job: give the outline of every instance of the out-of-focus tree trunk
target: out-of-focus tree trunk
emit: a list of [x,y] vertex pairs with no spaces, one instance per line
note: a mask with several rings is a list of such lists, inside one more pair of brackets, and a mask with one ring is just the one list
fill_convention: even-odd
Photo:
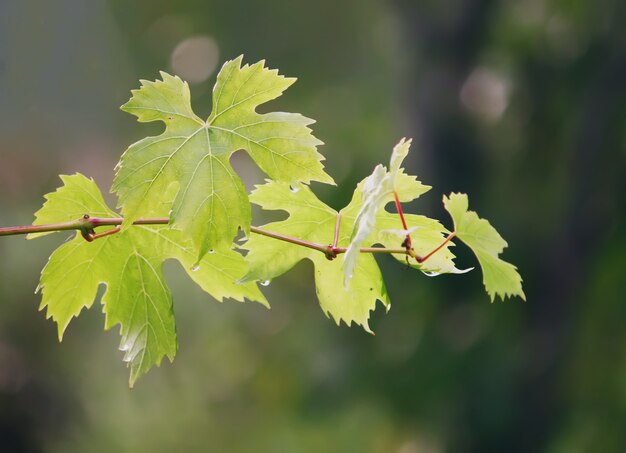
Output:
[[[532,345],[516,397],[518,411],[513,416],[514,424],[490,440],[470,426],[470,448],[475,451],[537,451],[548,444],[563,420],[566,404],[559,391],[563,377],[563,364],[575,333],[570,329],[576,305],[586,301],[581,300],[587,266],[597,245],[606,239],[610,226],[611,207],[617,195],[612,190],[618,181],[612,154],[619,142],[619,129],[614,120],[621,98],[614,94],[622,91],[626,73],[626,51],[616,36],[609,35],[595,44],[594,52],[608,55],[598,66],[586,72],[582,93],[570,92],[569,97],[582,100],[577,110],[568,113],[576,126],[570,149],[564,151],[560,165],[566,166],[567,191],[550,226],[536,218],[536,228],[544,228],[542,243],[526,244],[525,260],[533,271],[524,275],[528,297],[526,334]],[[487,25],[498,2],[491,0],[476,0],[465,2],[416,2],[399,0],[395,4],[407,38],[410,65],[408,69],[405,104],[406,112],[420,139],[420,173],[429,173],[429,180],[444,191],[457,188],[457,183],[465,191],[480,193],[484,153],[472,153],[472,139],[459,124],[459,94],[462,84],[473,68],[485,42]],[[556,70],[540,60],[533,62],[531,84],[525,91],[533,96],[528,102],[532,111],[542,108],[541,94],[552,86],[558,86],[559,78],[573,77],[566,66]],[[549,127],[532,117],[527,126],[534,135],[551,134]],[[542,163],[535,160],[537,153],[530,153],[523,165],[527,170],[515,174],[526,175]],[[520,179],[509,182],[520,188],[532,182]],[[545,181],[546,190],[550,190],[550,181]],[[612,23],[611,31],[620,26]]]

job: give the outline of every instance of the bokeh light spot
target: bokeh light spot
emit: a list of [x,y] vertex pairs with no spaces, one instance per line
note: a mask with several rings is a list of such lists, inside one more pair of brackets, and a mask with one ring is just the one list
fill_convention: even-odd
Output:
[[171,66],[175,74],[179,75],[183,79],[191,83],[197,83],[204,82],[215,70],[218,62],[219,54],[218,46],[213,38],[206,36],[196,36],[181,41],[174,49],[171,56]]
[[460,93],[460,99],[463,105],[470,111],[478,115],[488,121],[494,122],[500,119],[507,107],[509,102],[510,88],[510,82],[502,76],[486,68],[476,68],[468,77],[462,86]]

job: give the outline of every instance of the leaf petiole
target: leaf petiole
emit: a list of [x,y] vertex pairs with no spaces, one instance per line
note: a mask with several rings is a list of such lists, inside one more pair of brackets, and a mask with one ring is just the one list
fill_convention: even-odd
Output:
[[82,236],[89,242],[91,242],[95,240],[96,239],[107,236],[117,233],[121,230],[121,226],[119,225],[114,228],[101,233],[96,233],[93,229],[88,231],[82,230],[81,231]]
[[415,254],[413,249],[407,252],[409,256],[413,257],[417,262],[421,264],[423,263],[441,249],[456,236],[456,232],[453,232],[445,238],[443,242],[430,252],[423,257]]

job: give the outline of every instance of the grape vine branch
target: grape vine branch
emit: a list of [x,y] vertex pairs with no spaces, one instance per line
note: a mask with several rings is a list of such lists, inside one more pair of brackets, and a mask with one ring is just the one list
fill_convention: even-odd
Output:
[[[106,218],[94,217],[84,214],[81,218],[72,221],[50,224],[17,226],[9,227],[0,227],[0,236],[22,235],[26,234],[78,230],[86,241],[91,242],[96,239],[114,234],[119,232],[124,221],[122,217],[114,218]],[[326,245],[312,242],[270,231],[254,226],[250,226],[250,232],[322,252],[330,260],[336,258],[338,254],[346,253],[347,248],[337,246],[337,240],[339,231],[337,227],[333,244]],[[397,254],[402,254],[415,259],[419,264],[424,262],[448,243],[457,234],[453,232],[443,240],[441,244],[425,256],[418,256],[412,247],[398,248],[376,247],[363,247],[359,249],[360,253]],[[170,218],[151,218],[134,220],[133,225],[166,225],[170,223]],[[95,233],[95,228],[102,226],[116,226],[116,228],[100,233]]]
[[[451,247],[456,237],[474,252],[483,274],[483,284],[492,302],[497,298],[525,297],[517,268],[499,257],[508,244],[488,222],[469,209],[468,196],[456,192],[442,198],[455,227],[449,231],[438,220],[402,211],[402,203],[411,202],[431,189],[401,167],[412,142],[403,138],[393,149],[388,167],[381,164],[357,185],[350,203],[338,211],[323,203],[311,190],[310,182],[335,184],[324,168],[317,147],[322,144],[309,127],[314,121],[297,113],[276,112],[258,113],[256,108],[280,96],[295,80],[265,67],[264,61],[244,65],[241,56],[222,65],[213,90],[212,111],[205,121],[192,110],[189,85],[178,77],[162,72],[160,81],[144,81],[121,109],[136,116],[139,122],[161,121],[166,126],[160,136],[146,137],[131,145],[121,156],[111,191],[117,195],[119,211],[109,208],[94,180],[80,174],[60,177],[64,185],[48,195],[32,226],[0,227],[0,236],[23,235],[32,238],[54,232],[76,230],[75,236],[54,250],[42,272],[39,286],[42,296],[41,308],[57,323],[59,340],[73,318],[92,305],[102,284],[107,287],[100,300],[104,307],[106,330],[119,324],[121,337],[120,349],[130,367],[130,385],[165,357],[173,360],[178,348],[172,297],[161,270],[163,262],[171,258],[179,261],[191,279],[216,300],[254,301],[270,307],[258,285],[284,274],[304,258],[313,262],[317,297],[323,312],[338,324],[357,324],[372,333],[367,321],[379,302],[389,311],[391,304],[379,265],[372,255],[387,254],[429,276],[469,272],[456,267]],[[269,178],[249,193],[229,162],[233,152],[243,149]],[[287,219],[259,226],[252,225],[251,202],[266,210],[287,211]],[[241,230],[246,241],[236,245]],[[396,212],[386,210],[393,202]]]

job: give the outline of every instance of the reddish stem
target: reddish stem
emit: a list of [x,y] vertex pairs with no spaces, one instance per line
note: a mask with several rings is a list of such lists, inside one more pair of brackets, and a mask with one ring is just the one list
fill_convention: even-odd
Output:
[[[407,224],[404,216],[402,207],[398,196],[396,191],[393,192],[396,208],[398,213],[401,220],[402,224],[404,230],[408,230]],[[412,243],[411,238],[408,232],[402,245],[407,249],[407,252],[412,249]]]
[[423,257],[413,254],[412,255],[417,261],[420,264],[424,262],[433,255],[440,250],[449,242],[456,236],[456,232],[452,232],[449,236],[447,236],[443,242],[433,250]]
[[[89,233],[88,235],[90,239],[85,238],[90,242],[91,242],[96,239],[107,236],[112,235],[119,232],[121,230],[121,226],[119,225],[114,228],[110,230],[100,233],[94,234],[96,233]],[[82,236],[85,237],[85,235]]]

